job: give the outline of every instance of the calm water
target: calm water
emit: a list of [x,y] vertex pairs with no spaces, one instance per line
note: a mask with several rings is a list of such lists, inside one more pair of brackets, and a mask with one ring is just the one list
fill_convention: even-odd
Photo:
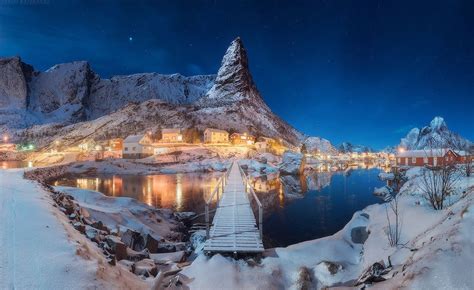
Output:
[[[252,179],[253,185],[264,207],[264,241],[267,246],[283,246],[307,240],[328,236],[340,230],[351,218],[355,211],[362,209],[368,205],[380,202],[372,193],[374,188],[384,185],[378,178],[379,169],[357,169],[346,172],[321,172],[299,177],[286,176],[282,177],[275,176],[264,176]],[[71,178],[59,180],[54,185],[63,185],[95,190],[110,196],[125,196],[134,198],[153,206],[173,209],[177,211],[194,211],[200,213],[204,212],[204,205],[216,184],[221,173],[215,174],[189,174],[134,176],[129,175],[115,176],[100,176],[88,178]]]
[[19,168],[32,167],[33,165],[33,163],[32,162],[22,161],[0,161],[0,169],[8,169]]
[[56,181],[53,185],[58,185],[69,186],[98,191],[110,196],[121,197],[131,197],[158,208],[169,208],[178,211],[194,211],[200,213],[204,212],[205,201],[210,197],[212,191],[215,187],[222,173],[215,173],[211,174],[166,174],[142,176],[126,175],[100,175],[96,177],[67,178]]
[[375,187],[379,187],[385,185],[378,178],[379,169],[357,169],[347,172],[321,172],[298,178],[287,176],[276,179],[265,180],[261,178],[254,179],[254,186],[258,192],[257,194],[264,205],[264,220],[263,224],[265,243],[270,246],[285,246],[299,242],[331,235],[343,228],[352,217],[355,212],[364,208],[369,205],[381,202],[381,200],[372,194]]

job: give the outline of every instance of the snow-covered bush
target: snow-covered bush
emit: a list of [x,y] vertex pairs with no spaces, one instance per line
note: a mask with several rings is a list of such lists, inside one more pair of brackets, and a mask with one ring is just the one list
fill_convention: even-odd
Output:
[[459,178],[458,170],[457,170],[456,166],[449,164],[432,167],[427,167],[422,171],[420,187],[420,190],[423,195],[430,203],[432,207],[436,210],[443,209],[445,199],[450,195],[454,194],[455,190],[456,184]]

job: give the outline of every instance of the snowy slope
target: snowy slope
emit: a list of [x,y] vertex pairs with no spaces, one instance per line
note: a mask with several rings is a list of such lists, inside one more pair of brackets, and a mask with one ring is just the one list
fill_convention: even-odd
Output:
[[368,152],[375,152],[373,151],[375,150],[370,147],[362,145],[356,145],[349,142],[343,142],[338,146],[338,150],[343,153],[350,153],[355,152],[359,153]]
[[407,149],[418,150],[438,148],[453,148],[462,150],[468,148],[474,144],[472,142],[449,130],[446,123],[442,117],[435,117],[430,123],[430,125],[422,128],[423,129],[414,128],[408,133],[406,137],[401,139],[399,146]]
[[69,240],[63,225],[53,213],[53,209],[46,192],[40,189],[38,185],[31,181],[25,181],[22,177],[22,171],[18,170],[8,171],[0,170],[0,218],[2,222],[0,229],[0,289],[83,289],[96,287],[101,284],[96,280],[97,265],[92,261],[87,261],[76,255],[76,246],[73,241]]

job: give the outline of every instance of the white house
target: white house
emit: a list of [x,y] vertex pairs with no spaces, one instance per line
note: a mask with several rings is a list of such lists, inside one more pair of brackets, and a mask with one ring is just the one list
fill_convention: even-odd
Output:
[[131,135],[126,138],[123,142],[123,151],[122,155],[124,159],[138,159],[148,157],[153,155],[153,149],[152,142],[151,138],[147,135],[141,134],[143,135]]

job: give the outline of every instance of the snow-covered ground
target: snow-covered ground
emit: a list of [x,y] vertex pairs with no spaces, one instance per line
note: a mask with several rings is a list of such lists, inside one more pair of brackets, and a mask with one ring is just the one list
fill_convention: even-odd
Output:
[[23,179],[23,170],[0,170],[0,217],[1,221],[0,232],[0,289],[81,289],[125,287],[145,287],[144,283],[134,278],[132,274],[109,266],[95,245],[94,245],[72,228],[63,214],[55,207],[48,193],[37,183]]
[[466,273],[472,270],[474,259],[474,236],[472,232],[474,228],[474,177],[469,178],[463,177],[457,184],[457,194],[452,205],[444,210],[436,211],[430,208],[418,191],[419,187],[418,170],[414,169],[408,173],[410,179],[402,189],[399,201],[402,228],[400,245],[396,247],[390,246],[385,233],[387,228],[386,210],[387,204],[374,205],[354,214],[353,219],[339,232],[329,237],[300,243],[292,246],[267,250],[260,264],[255,265],[253,261],[235,260],[217,254],[210,258],[200,254],[193,264],[182,272],[184,281],[191,281],[188,286],[192,289],[286,289],[321,289],[328,286],[349,286],[354,284],[367,269],[375,263],[381,263],[388,268],[388,273],[382,277],[388,280],[373,285],[373,289],[394,289],[398,288],[421,289],[472,289],[474,282],[474,276]]

